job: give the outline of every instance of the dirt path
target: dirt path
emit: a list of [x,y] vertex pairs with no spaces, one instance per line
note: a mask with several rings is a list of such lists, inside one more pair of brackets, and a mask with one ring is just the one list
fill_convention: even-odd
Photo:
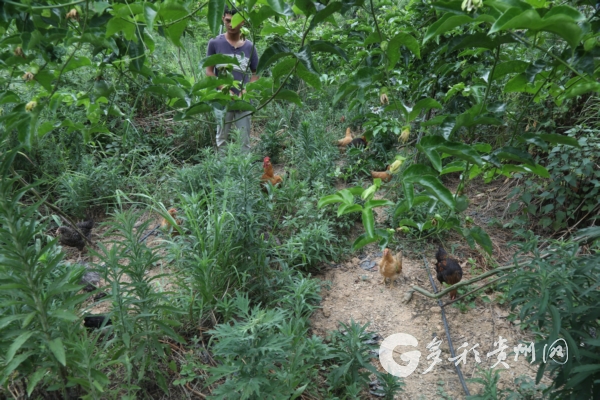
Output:
[[[373,249],[360,257],[356,257],[344,264],[329,268],[320,276],[324,283],[322,310],[313,316],[312,323],[316,334],[326,336],[327,332],[338,329],[338,320],[347,323],[352,319],[361,324],[370,323],[368,330],[376,332],[384,338],[395,333],[407,333],[418,339],[418,349],[421,353],[417,370],[405,379],[405,390],[397,399],[438,399],[442,398],[463,399],[465,395],[452,363],[448,359],[450,354],[439,306],[435,301],[415,293],[407,305],[402,300],[411,285],[418,285],[431,291],[428,275],[421,260],[403,259],[403,271],[408,281],[398,278],[393,288],[383,288],[376,264],[382,255],[377,249]],[[513,348],[520,340],[529,343],[531,338],[527,337],[506,319],[509,312],[491,303],[485,303],[477,299],[475,308],[463,314],[454,306],[446,306],[446,314],[454,347],[457,355],[462,353],[464,349],[456,350],[467,341],[469,350],[477,343],[482,368],[489,368],[497,361],[496,354],[486,359],[487,353],[498,349],[493,345],[501,337],[507,340],[506,359],[509,369],[505,369],[500,364],[496,367],[501,369],[500,389],[513,385],[514,379],[523,374],[535,379],[536,370],[520,355],[518,361],[514,360]],[[428,374],[423,374],[433,360],[426,358],[431,354],[425,347],[436,337],[443,340],[440,346],[442,363],[437,364]],[[475,377],[476,365],[473,352],[468,352],[466,364],[461,366],[465,379]],[[476,394],[480,388],[479,384],[467,383],[471,394]],[[400,354],[395,354],[393,359],[401,365],[407,365],[400,358]],[[415,349],[396,347],[397,353]],[[435,258],[429,256],[428,262],[431,269]],[[378,360],[374,359],[374,363],[379,370],[383,370]],[[465,269],[464,279],[471,279],[469,271]],[[372,270],[363,269],[375,265]]]

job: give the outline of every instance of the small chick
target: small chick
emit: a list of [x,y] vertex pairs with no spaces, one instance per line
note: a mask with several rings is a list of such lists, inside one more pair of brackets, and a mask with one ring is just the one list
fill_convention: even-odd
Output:
[[383,277],[382,283],[386,286],[386,279],[389,278],[391,279],[391,287],[395,278],[401,274],[402,270],[402,253],[400,252],[394,257],[389,249],[385,248],[383,251],[383,256],[379,263],[378,267],[380,273]]
[[371,175],[373,179],[378,178],[382,179],[382,181],[387,183],[388,182],[392,179],[392,175],[389,172],[390,167],[388,166],[385,171],[371,171]]
[[[170,221],[165,218],[163,218],[161,222],[161,229],[165,232],[170,232],[172,236],[176,236],[179,235],[179,231],[172,226]],[[177,225],[181,225],[182,221],[176,217],[177,215],[177,210],[174,208],[172,208],[168,210],[168,214],[174,219]]]
[[346,134],[344,138],[337,141],[337,145],[340,146],[346,146],[350,143],[351,143],[353,139],[350,127],[348,127],[346,131]]
[[[59,240],[59,243],[64,246],[73,247],[77,248],[81,252],[86,244],[86,240],[76,231],[72,228],[67,226],[59,226],[55,233]],[[91,239],[91,232],[93,228],[94,224],[93,218],[89,220],[76,223],[77,228],[83,233],[85,237],[89,240]]]

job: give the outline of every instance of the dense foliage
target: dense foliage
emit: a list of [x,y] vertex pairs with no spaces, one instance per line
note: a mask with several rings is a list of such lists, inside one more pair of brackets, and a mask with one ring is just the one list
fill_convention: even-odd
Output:
[[[300,397],[355,398],[368,392],[369,377],[376,376],[387,399],[403,387],[401,381],[376,371],[368,361],[374,347],[363,325],[344,324],[326,340],[309,334],[309,319],[319,303],[319,285],[307,273],[346,252],[351,228],[360,221],[365,231],[354,241],[354,250],[377,241],[382,246],[398,243],[400,237],[417,241],[455,231],[471,246],[491,254],[494,246],[485,228],[464,213],[469,207],[468,188],[477,180],[487,184],[499,179],[514,182],[507,227],[533,227],[538,234],[561,235],[596,224],[599,211],[598,31],[600,19],[592,1],[498,0],[405,1],[367,0],[252,0],[238,1],[233,25],[245,20],[245,34],[259,49],[258,81],[248,85],[245,97],[232,100],[227,89],[235,84],[230,76],[206,77],[203,68],[223,62],[223,56],[204,57],[207,40],[219,32],[225,1],[3,1],[0,17],[0,333],[0,386],[13,395],[50,398],[147,397],[209,391],[217,398]],[[564,336],[575,351],[569,363],[552,371],[555,384],[545,390],[557,398],[597,396],[597,259],[594,246],[557,242],[550,258],[539,255],[537,241],[527,237],[521,251],[534,257],[531,265],[506,276],[514,283],[504,289],[516,313],[542,344]],[[96,248],[88,251],[99,261],[89,267],[101,274],[106,286],[90,294],[80,292],[84,266],[66,262],[51,232],[71,219],[111,214]],[[218,156],[211,147],[216,127],[228,110],[251,111],[262,140],[249,156],[234,145]],[[162,237],[157,247],[147,245],[151,211],[167,218],[171,204],[179,209],[179,235]],[[259,191],[259,157],[267,156],[290,167],[283,186]],[[369,147],[349,150],[343,163],[333,142],[348,125],[365,136]],[[112,322],[97,332],[88,331],[80,324],[86,311],[105,304]],[[388,167],[393,178],[390,184],[363,184],[370,171]],[[496,376],[490,373],[481,378],[486,393],[495,393]],[[355,187],[334,190],[340,178]],[[386,209],[386,218],[375,220],[375,208]],[[104,289],[111,293],[98,302],[92,298]],[[149,275],[150,267],[163,273]]]

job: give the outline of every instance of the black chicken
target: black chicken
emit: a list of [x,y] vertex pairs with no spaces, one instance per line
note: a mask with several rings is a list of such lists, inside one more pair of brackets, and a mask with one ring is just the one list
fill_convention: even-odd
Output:
[[[440,246],[436,254],[436,258],[437,262],[436,265],[437,279],[441,284],[445,282],[449,285],[453,285],[461,281],[463,272],[462,269],[457,260],[450,258],[444,248]],[[454,300],[457,294],[457,290],[452,290],[450,293],[450,299]]]
[[97,329],[101,328],[104,323],[104,326],[112,325],[112,320],[105,315],[89,315],[84,317],[84,326],[89,330]]
[[364,135],[363,137],[356,138],[351,141],[347,146],[349,148],[355,147],[358,148],[363,148],[367,146],[367,142]]
[[[101,277],[99,273],[93,270],[86,264],[84,264],[86,270],[81,279],[80,280],[79,284],[86,285],[83,289],[84,292],[90,292],[94,291],[98,289],[98,284],[100,283]],[[100,292],[93,297],[95,301],[99,300],[107,296],[107,294],[103,292]]]
[[[86,242],[84,238],[77,232],[73,228],[66,226],[61,226],[56,230],[56,234],[58,238],[61,245],[72,247],[75,247],[81,252],[85,246]],[[91,238],[91,232],[93,228],[94,224],[93,218],[88,220],[80,222],[76,224],[77,228],[83,233],[88,240],[92,239]]]

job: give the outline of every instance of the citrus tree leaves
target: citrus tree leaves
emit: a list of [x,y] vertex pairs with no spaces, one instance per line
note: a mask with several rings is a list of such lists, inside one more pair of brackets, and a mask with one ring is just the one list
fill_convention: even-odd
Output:
[[512,7],[507,10],[497,19],[489,30],[489,34],[501,31],[516,29],[528,29],[534,31],[546,31],[556,34],[564,39],[572,48],[576,47],[582,36],[582,30],[578,23],[585,19],[577,10],[567,6],[561,6],[553,8],[547,12],[542,17],[537,10],[532,9],[524,10],[518,7]]
[[389,60],[388,69],[389,70],[393,69],[400,58],[401,54],[401,46],[404,46],[412,52],[418,58],[420,58],[420,48],[417,40],[412,36],[404,32],[400,32],[393,37],[390,41],[388,45],[387,51],[387,55]]
[[209,0],[208,3],[208,15],[207,13],[208,24],[211,31],[215,36],[219,33],[219,29],[222,23],[222,18],[225,7],[225,0]]

